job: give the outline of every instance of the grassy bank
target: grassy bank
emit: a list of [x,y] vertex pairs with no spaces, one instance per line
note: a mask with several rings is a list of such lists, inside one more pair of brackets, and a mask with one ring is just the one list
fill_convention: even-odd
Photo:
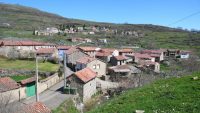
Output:
[[[164,80],[160,80],[153,83],[151,85],[145,86],[135,90],[131,90],[127,92],[126,92],[120,96],[116,97],[104,104],[89,112],[90,113],[132,113],[136,111],[134,110],[145,110],[146,113],[190,113],[196,113],[200,111],[200,73],[196,73],[192,75],[179,78],[172,78]],[[198,79],[199,80],[193,80],[192,77],[196,77],[197,75]]]
[[[4,58],[0,58],[0,68],[7,69],[12,69],[27,70],[35,70],[35,61],[29,60],[11,60]],[[39,70],[40,71],[48,72],[57,71],[59,67],[58,64],[54,64],[49,62],[46,62],[44,63],[41,62],[38,64]]]

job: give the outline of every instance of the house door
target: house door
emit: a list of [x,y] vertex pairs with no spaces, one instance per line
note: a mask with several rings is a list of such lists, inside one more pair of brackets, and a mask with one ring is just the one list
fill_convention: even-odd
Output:
[[26,93],[27,97],[34,96],[35,94],[35,82],[34,82],[27,84],[26,89]]

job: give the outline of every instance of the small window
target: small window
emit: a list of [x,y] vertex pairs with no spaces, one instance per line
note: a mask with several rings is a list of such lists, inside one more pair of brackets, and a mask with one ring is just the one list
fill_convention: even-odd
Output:
[[93,65],[93,69],[96,69],[96,65]]
[[100,69],[100,64],[97,64],[96,68],[99,69]]

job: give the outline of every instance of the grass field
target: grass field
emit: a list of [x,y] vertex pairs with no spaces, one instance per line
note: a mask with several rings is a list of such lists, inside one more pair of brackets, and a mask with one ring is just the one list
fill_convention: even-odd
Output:
[[[0,68],[7,69],[12,69],[27,70],[35,70],[35,61],[29,60],[11,60],[3,58],[0,58]],[[58,64],[54,64],[49,62],[46,62],[44,63],[41,62],[38,64],[39,70],[40,71],[48,72],[57,71],[59,67]]]
[[[116,97],[102,105],[96,108],[89,112],[90,113],[134,113],[136,109],[137,110],[145,110],[145,113],[198,113],[200,110],[200,73],[195,73],[192,75],[179,78],[172,78],[164,80],[160,80],[155,82],[150,85],[145,86],[137,89],[135,90],[131,90],[121,95]],[[196,77],[197,75],[198,79],[199,80],[193,80],[192,77]]]
[[10,78],[11,78],[17,82],[18,82],[25,79],[30,78],[32,76],[21,75],[18,75],[14,76],[10,76]]

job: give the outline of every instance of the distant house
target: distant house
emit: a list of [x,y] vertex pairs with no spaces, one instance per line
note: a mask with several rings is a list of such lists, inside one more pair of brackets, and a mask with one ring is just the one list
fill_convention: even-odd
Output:
[[58,58],[58,50],[55,48],[39,48],[36,52],[38,56],[46,57],[53,58],[53,57]]
[[45,36],[51,36],[58,33],[59,31],[57,28],[53,27],[48,27],[50,28],[46,28],[45,30],[37,30],[33,31],[36,32],[33,34],[40,36],[40,35]]
[[112,59],[110,61],[113,66],[120,65],[125,65],[127,62],[127,58],[124,56],[120,56],[122,55],[118,56],[114,56],[110,58]]
[[119,51],[117,49],[109,48],[104,48],[99,51],[101,52],[109,53],[113,56],[119,56]]
[[131,49],[120,49],[119,51],[119,55],[125,56],[128,55],[133,55],[134,53],[135,52]]
[[83,102],[85,102],[89,100],[92,96],[93,95],[96,93],[96,76],[97,76],[96,72],[93,71],[89,68],[85,68],[81,70],[76,72],[70,76],[67,77],[67,86],[70,90],[70,88],[75,89],[77,89],[77,91]]
[[97,40],[101,43],[107,44],[107,39],[99,39]]
[[116,65],[118,66],[109,67],[108,70],[109,76],[110,74],[110,79],[113,80],[119,78],[128,77],[133,74],[134,75],[138,75],[136,74],[142,73],[140,72],[142,71],[137,68],[133,66],[129,65]]
[[138,63],[141,61],[148,61],[155,62],[155,58],[151,56],[148,54],[135,53],[132,55],[126,55],[127,57],[131,57],[133,60],[133,62]]
[[80,50],[85,53],[92,57],[95,57],[96,53],[96,52],[101,50],[101,48],[95,47],[91,47],[87,46],[89,47],[79,47]]
[[41,102],[36,102],[34,103],[22,106],[22,108],[18,111],[15,112],[17,113],[52,113],[50,109],[44,104]]
[[30,41],[24,41],[8,40],[0,40],[0,55],[6,56],[7,57],[9,53],[10,52],[14,51],[18,51],[20,53],[21,51],[23,55],[23,52],[29,52],[27,53],[35,52],[37,49],[42,48],[54,48],[57,46],[54,44],[40,42]]
[[178,55],[179,57],[180,51],[179,49],[167,49],[166,57],[167,55],[167,57],[171,57],[176,58]]
[[153,57],[155,57],[155,61],[158,62],[165,60],[164,59],[164,51],[162,50],[144,50],[140,52],[143,54],[148,54]]
[[92,40],[88,38],[82,38],[75,37],[67,39],[72,42],[74,42],[87,43],[92,42]]
[[151,70],[158,73],[160,72],[160,64],[158,62],[146,61],[141,61],[140,60],[139,65],[138,67],[150,69]]
[[183,59],[188,59],[190,56],[191,51],[180,51],[180,58]]
[[97,77],[101,77],[106,75],[106,63],[103,62],[95,58],[87,56],[83,57],[77,60],[76,63],[76,68],[75,66],[76,70],[80,70],[86,68],[86,67],[91,69],[92,70],[97,73]]
[[112,56],[113,55],[108,52],[107,52],[100,51],[96,53],[96,58],[100,59],[105,62],[107,63],[110,62],[110,59]]
[[85,53],[75,47],[71,47],[71,48],[65,51],[66,57],[66,62],[69,67],[73,70],[75,70],[76,62],[77,60],[83,57],[87,56]]

